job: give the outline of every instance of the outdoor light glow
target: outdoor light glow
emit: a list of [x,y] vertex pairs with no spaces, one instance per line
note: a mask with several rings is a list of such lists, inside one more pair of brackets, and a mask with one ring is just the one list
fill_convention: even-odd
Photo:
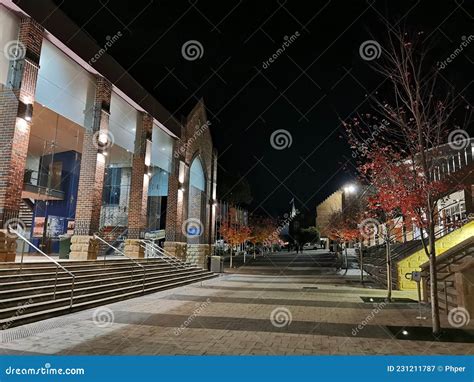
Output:
[[407,334],[408,336],[408,331],[404,330],[403,329],[402,334],[406,336]]
[[107,143],[108,139],[107,134],[105,133],[100,133],[98,139],[100,143],[105,145]]
[[351,184],[344,186],[344,192],[348,194],[355,193],[356,191],[356,186],[352,184]]
[[27,131],[28,125],[26,120],[22,118],[17,118],[16,126],[17,126],[19,130],[23,132]]

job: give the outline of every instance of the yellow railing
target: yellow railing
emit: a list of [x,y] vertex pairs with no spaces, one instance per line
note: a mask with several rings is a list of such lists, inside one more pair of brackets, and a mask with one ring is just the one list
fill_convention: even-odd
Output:
[[[428,260],[428,259],[423,248],[397,263],[397,273],[399,289],[402,290],[409,290],[416,289],[416,282],[405,279],[405,274],[421,270],[420,266]],[[458,244],[464,240],[474,236],[474,221],[471,221],[460,228],[436,240],[436,255],[439,256],[449,249]]]

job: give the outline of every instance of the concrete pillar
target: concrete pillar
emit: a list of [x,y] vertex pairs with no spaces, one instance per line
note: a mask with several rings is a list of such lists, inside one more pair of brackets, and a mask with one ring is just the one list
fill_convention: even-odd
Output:
[[76,210],[76,217],[74,233],[72,240],[70,259],[77,260],[93,260],[97,258],[99,248],[93,236],[99,230],[105,167],[105,158],[103,152],[113,143],[108,133],[110,106],[112,87],[111,83],[103,77],[97,76],[97,81],[93,115],[92,128],[85,130],[83,144]]
[[39,61],[44,31],[38,23],[25,16],[20,20],[19,35],[16,52],[12,52],[8,85],[0,88],[0,228],[7,228],[10,224],[14,227],[21,223],[18,218],[21,201],[21,195],[23,188],[23,180],[29,141],[31,120],[39,66]]
[[70,259],[77,260],[96,260],[99,252],[100,246],[100,242],[92,236],[88,235],[74,235],[71,239],[71,248]]
[[472,297],[474,294],[474,262],[470,261],[465,264],[458,269],[455,274],[455,284],[454,286],[456,290],[457,304],[460,307],[462,307],[468,311],[472,318],[474,315],[474,302]]
[[125,253],[128,257],[137,259],[144,258],[145,256],[145,249],[138,239],[126,239],[125,241],[125,245],[124,249]]
[[0,262],[15,262],[16,250],[16,240],[15,236],[8,232],[8,230],[0,230]]

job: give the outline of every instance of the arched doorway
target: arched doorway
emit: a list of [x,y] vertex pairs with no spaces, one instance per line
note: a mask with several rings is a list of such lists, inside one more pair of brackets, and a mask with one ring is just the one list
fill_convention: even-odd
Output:
[[206,224],[206,179],[203,167],[199,157],[195,157],[190,167],[189,189],[188,198],[188,217],[186,227],[186,231],[187,243],[194,244],[204,243],[204,228]]

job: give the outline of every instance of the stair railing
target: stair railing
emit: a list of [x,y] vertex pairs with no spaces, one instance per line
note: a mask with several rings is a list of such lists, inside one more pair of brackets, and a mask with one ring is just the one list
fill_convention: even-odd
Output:
[[53,299],[56,300],[56,295],[58,279],[59,267],[65,272],[72,277],[71,289],[70,300],[70,310],[72,310],[73,301],[75,284],[75,280],[76,276],[59,263],[36,246],[20,233],[16,230],[10,227],[10,231],[16,235],[22,240],[37,251],[39,253],[44,256],[51,261],[56,265],[55,280],[54,286]]
[[[456,272],[451,269],[451,265],[455,265],[468,256],[473,256],[474,237],[465,240],[446,251],[437,257],[436,262],[436,281],[439,283],[443,283],[444,291],[444,296],[446,307],[446,314],[449,314],[449,308],[448,293],[447,293],[449,278],[455,274]],[[422,275],[425,295],[428,295],[426,289],[430,287],[429,280],[430,282],[429,262],[426,262],[420,266]],[[439,277],[438,276],[441,272],[446,271],[446,275]]]
[[[96,234],[94,234],[94,238],[98,239],[101,242],[105,244],[116,252],[129,259],[130,260],[136,265],[142,268],[143,272],[142,283],[142,292],[146,291],[145,290],[146,272],[146,268],[141,264],[132,258],[128,256],[122,251],[108,243],[108,242]],[[133,283],[134,271],[133,265],[132,264],[131,270],[132,274],[131,275],[131,284]],[[104,266],[105,264],[105,254],[104,256]]]
[[147,251],[150,247],[153,254],[158,253],[158,257],[164,259],[167,263],[176,268],[179,269],[180,267],[184,269],[192,268],[194,266],[189,265],[185,262],[177,260],[174,256],[169,253],[150,240],[139,240],[143,244],[142,247]]

